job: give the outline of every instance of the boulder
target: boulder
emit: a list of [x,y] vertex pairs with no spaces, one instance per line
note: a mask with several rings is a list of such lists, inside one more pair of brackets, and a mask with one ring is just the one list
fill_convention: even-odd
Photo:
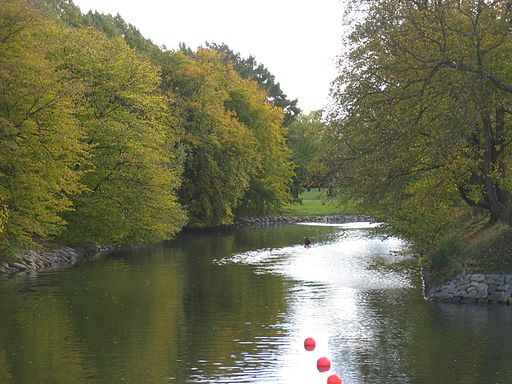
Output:
[[471,274],[470,280],[476,282],[484,282],[485,280],[485,275],[481,274],[473,274],[472,276]]

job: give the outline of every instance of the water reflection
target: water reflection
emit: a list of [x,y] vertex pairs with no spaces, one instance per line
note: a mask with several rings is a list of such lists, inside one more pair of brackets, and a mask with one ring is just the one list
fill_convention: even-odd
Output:
[[[406,274],[372,270],[367,267],[377,258],[392,259],[392,252],[404,246],[399,239],[373,237],[363,223],[351,226],[293,225],[239,229],[206,234],[187,234],[168,244],[122,250],[100,262],[27,278],[0,280],[0,383],[325,383],[329,373],[316,372],[316,359],[324,354],[332,358],[332,370],[341,374],[347,384],[391,382],[404,383],[489,383],[508,384],[512,375],[511,311],[509,307],[440,305],[423,301],[419,279]],[[317,350],[306,353],[302,341],[310,335],[317,340]],[[302,243],[306,235],[313,240],[312,248],[303,248]]]

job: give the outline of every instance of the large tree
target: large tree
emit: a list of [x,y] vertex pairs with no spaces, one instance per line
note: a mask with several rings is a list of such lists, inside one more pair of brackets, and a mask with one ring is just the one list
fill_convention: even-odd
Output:
[[296,165],[295,196],[296,199],[302,188],[307,188],[327,186],[328,179],[326,181],[327,166],[319,160],[323,158],[325,146],[325,137],[326,124],[323,120],[322,115],[322,111],[314,111],[307,115],[299,114],[290,125],[290,130],[288,136],[288,142],[293,154],[293,159]]
[[59,51],[53,57],[54,62],[74,75],[84,85],[86,98],[82,110],[78,115],[82,126],[87,135],[87,143],[92,146],[90,161],[76,165],[85,172],[81,180],[88,189],[74,198],[74,211],[66,216],[69,223],[65,236],[67,241],[76,242],[93,241],[107,243],[120,243],[161,240],[169,238],[180,229],[184,221],[184,215],[177,201],[175,190],[179,187],[182,169],[180,152],[176,146],[181,133],[168,102],[159,90],[160,80],[158,68],[132,49],[121,38],[109,39],[103,34],[90,29],[70,29],[64,34]]
[[229,98],[229,87],[237,81],[236,72],[229,66],[225,66],[215,52],[201,49],[196,54],[189,56],[181,54],[174,58],[174,69],[171,58],[166,62],[170,67],[164,80],[166,88],[174,88],[180,93],[185,131],[183,142],[185,154],[184,171],[184,181],[179,192],[182,203],[187,208],[190,218],[189,225],[193,227],[214,226],[233,223],[234,213],[249,185],[249,181],[257,160],[255,148],[257,143],[252,132],[235,117],[233,113],[227,110],[224,105]]
[[265,94],[254,81],[242,78],[222,54],[215,50],[199,48],[197,52],[189,52],[174,55],[163,61],[165,88],[176,89],[182,96],[181,105],[183,109],[185,164],[184,181],[179,193],[183,203],[189,209],[191,226],[212,226],[232,223],[236,213],[262,214],[277,210],[289,199],[289,183],[293,174],[289,151],[286,145],[282,124],[284,112],[268,103]]
[[21,247],[34,246],[35,242],[58,234],[65,224],[61,214],[72,208],[72,196],[84,189],[79,180],[83,174],[75,165],[84,160],[90,147],[84,140],[85,134],[75,117],[76,107],[83,98],[83,88],[66,69],[57,67],[49,58],[59,47],[60,29],[57,24],[46,19],[25,1],[1,2],[0,9],[0,229],[0,254],[10,253]]
[[283,110],[285,114],[284,121],[284,125],[288,126],[301,111],[297,106],[298,100],[289,100],[287,96],[282,90],[279,82],[276,82],[275,76],[262,64],[257,62],[256,58],[251,55],[247,58],[242,57],[240,54],[233,51],[226,44],[206,43],[207,47],[221,53],[225,62],[234,65],[235,70],[245,79],[250,79],[255,81],[266,94],[268,100],[275,106]]
[[460,0],[426,1],[406,1],[378,0],[365,2],[349,38],[350,51],[342,65],[333,94],[338,106],[332,115],[331,122],[338,185],[357,194],[374,213],[394,223],[411,237],[419,238],[423,230],[438,238],[455,226],[471,206],[488,211],[491,221],[512,222],[512,207],[510,197],[512,186],[510,177],[512,133],[511,127],[512,97],[512,36],[510,30],[512,12],[509,1]]

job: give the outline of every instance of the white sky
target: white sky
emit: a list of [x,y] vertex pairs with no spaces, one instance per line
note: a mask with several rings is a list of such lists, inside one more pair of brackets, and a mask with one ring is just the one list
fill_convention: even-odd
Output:
[[299,99],[299,106],[305,113],[325,107],[328,101],[330,84],[336,76],[336,58],[341,52],[341,38],[343,6],[343,0],[258,0],[254,1],[236,0],[74,0],[84,14],[91,10],[115,15],[119,13],[125,21],[135,26],[144,36],[159,45],[164,45],[169,49],[176,49],[181,41],[194,49],[206,42],[225,43],[235,52],[239,52],[244,58],[251,54],[273,74],[290,100]]

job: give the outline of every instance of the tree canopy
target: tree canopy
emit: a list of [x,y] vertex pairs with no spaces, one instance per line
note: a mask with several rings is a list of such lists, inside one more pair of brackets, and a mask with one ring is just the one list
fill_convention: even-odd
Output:
[[293,154],[293,159],[296,166],[295,195],[294,197],[297,198],[301,188],[323,187],[327,187],[329,182],[327,178],[327,161],[324,162],[326,141],[325,132],[327,128],[326,124],[323,120],[322,111],[314,111],[306,115],[300,113],[291,124],[288,136],[288,142]]
[[462,0],[397,2],[388,0],[366,2],[349,37],[350,51],[342,63],[333,94],[338,106],[331,115],[331,138],[337,157],[334,162],[339,187],[354,192],[374,214],[394,224],[401,234],[420,242],[426,239],[435,241],[456,227],[476,209],[487,211],[491,220],[511,224],[510,176],[512,133],[510,124],[512,81],[512,37],[509,32],[512,12],[508,1]]
[[164,97],[159,90],[160,80],[158,69],[145,58],[134,51],[121,39],[109,39],[102,34],[90,29],[68,32],[63,39],[59,52],[53,57],[56,63],[69,71],[80,80],[86,90],[83,111],[78,117],[87,135],[87,142],[91,147],[90,165],[84,164],[84,176],[81,180],[87,190],[75,197],[75,208],[72,214],[65,215],[69,222],[68,229],[65,235],[74,241],[97,241],[113,243],[136,241],[147,241],[170,238],[181,227],[184,217],[173,192],[180,186],[181,169],[179,153],[175,147],[179,139],[180,131]]
[[217,51],[222,54],[226,63],[231,63],[242,78],[247,79],[251,79],[257,82],[259,86],[266,94],[268,100],[275,106],[283,110],[285,114],[284,125],[288,126],[301,111],[297,106],[298,100],[289,100],[287,96],[282,90],[280,85],[276,80],[274,75],[262,64],[257,62],[256,58],[252,55],[247,58],[243,58],[240,54],[233,52],[227,44],[206,43],[207,48]]
[[195,53],[182,55],[178,69],[170,74],[173,85],[183,97],[185,129],[185,163],[184,182],[180,191],[181,202],[189,209],[192,226],[211,226],[231,223],[237,211],[261,213],[278,210],[288,199],[289,193],[288,184],[293,174],[289,151],[286,146],[282,124],[283,113],[266,101],[265,95],[254,82],[241,78],[231,64],[226,64],[223,55],[215,50],[201,48]]
[[100,243],[131,243],[169,239],[185,225],[197,227],[231,224],[238,214],[277,212],[289,199],[289,190],[294,168],[285,137],[284,116],[296,113],[295,102],[289,102],[272,75],[260,64],[256,68],[259,75],[241,74],[245,60],[219,47],[172,51],[157,46],[120,17],[95,13],[83,15],[71,0],[14,0],[0,4],[0,235],[0,257],[49,241],[59,241],[67,244]]
[[62,213],[72,208],[71,196],[83,190],[80,180],[83,173],[74,166],[86,157],[90,148],[84,140],[85,134],[75,117],[76,107],[84,91],[80,84],[75,82],[70,72],[62,68],[56,68],[47,55],[59,48],[56,39],[60,31],[56,24],[43,18],[34,10],[22,2],[6,2],[0,8],[0,112],[0,252],[7,253],[21,245],[34,245],[35,240],[55,235],[61,230],[65,222],[62,218]]

